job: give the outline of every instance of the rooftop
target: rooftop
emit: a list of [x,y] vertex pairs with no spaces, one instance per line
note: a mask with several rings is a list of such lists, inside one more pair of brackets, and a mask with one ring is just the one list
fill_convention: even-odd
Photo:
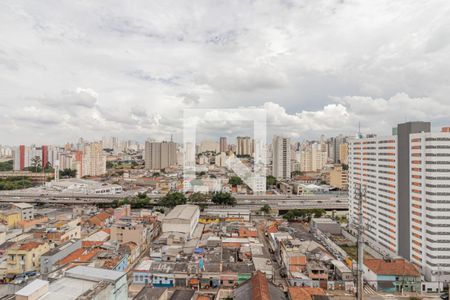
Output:
[[199,207],[195,205],[179,205],[175,207],[165,216],[164,220],[179,219],[189,220],[193,218],[196,212],[199,211]]
[[65,272],[67,277],[97,281],[103,281],[115,282],[127,274],[122,272],[97,268],[85,266],[78,266]]
[[49,282],[44,280],[37,279],[32,282],[21,289],[14,294],[18,296],[23,296],[27,297],[31,295],[36,291],[40,289],[45,286],[49,286]]
[[403,259],[383,260],[385,259],[364,259],[364,265],[368,267],[370,270],[379,275],[390,275],[411,276],[420,276],[420,274],[416,267],[411,263]]
[[288,291],[289,295],[289,299],[294,300],[312,300],[314,295],[315,296],[325,295],[325,294],[322,288],[304,287],[289,287]]
[[21,209],[26,209],[33,208],[33,205],[31,205],[27,203],[13,203],[13,205]]

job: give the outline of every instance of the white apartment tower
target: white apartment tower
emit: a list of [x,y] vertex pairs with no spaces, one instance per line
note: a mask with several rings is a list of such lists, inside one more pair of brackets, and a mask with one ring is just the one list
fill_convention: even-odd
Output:
[[363,215],[366,234],[369,243],[380,245],[383,248],[395,253],[397,252],[398,236],[397,213],[398,206],[397,167],[397,139],[394,135],[387,137],[372,137],[368,138],[351,140],[349,146],[349,157],[348,161],[349,165],[348,179],[349,189],[349,214],[350,218],[349,223],[355,227],[359,222],[359,190],[365,194],[363,206]]
[[358,191],[361,187],[365,195],[363,205],[363,214],[366,236],[372,244],[401,256],[413,262],[422,272],[428,281],[450,281],[450,275],[450,128],[446,128],[439,132],[430,132],[430,122],[409,122],[399,124],[394,135],[386,137],[373,137],[354,139],[349,142],[349,193],[350,227],[358,225],[359,207]]
[[432,281],[450,281],[450,157],[450,133],[448,129],[438,133],[425,132],[410,135],[410,161],[411,171],[410,186],[411,204],[410,208],[411,240],[410,247],[411,261],[421,267],[426,279]]
[[290,142],[289,138],[286,138],[278,136],[274,136],[272,144],[273,153],[272,164],[272,175],[278,179],[290,179],[291,175],[291,155],[290,150],[291,152]]

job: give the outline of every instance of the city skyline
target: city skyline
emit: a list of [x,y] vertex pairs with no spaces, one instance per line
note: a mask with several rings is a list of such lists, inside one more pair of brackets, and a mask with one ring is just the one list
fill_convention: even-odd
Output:
[[[256,107],[268,109],[268,135],[285,134],[290,138],[315,136],[319,133],[353,135],[361,122],[362,131],[386,132],[391,125],[406,121],[425,120],[443,127],[450,112],[448,85],[444,75],[450,70],[447,60],[449,41],[445,38],[449,20],[444,17],[448,3],[433,0],[426,4],[384,1],[355,3],[339,1],[334,2],[294,3],[289,1],[269,2],[229,2],[216,5],[209,3],[141,3],[138,8],[118,2],[106,8],[98,3],[62,3],[49,9],[47,4],[5,0],[0,11],[2,43],[0,47],[0,65],[2,77],[0,140],[2,144],[37,143],[61,143],[83,135],[88,138],[117,133],[121,136],[141,140],[149,136],[159,139],[170,134],[180,141],[182,110],[186,108],[223,108]],[[229,127],[212,126],[210,135],[223,135]]]

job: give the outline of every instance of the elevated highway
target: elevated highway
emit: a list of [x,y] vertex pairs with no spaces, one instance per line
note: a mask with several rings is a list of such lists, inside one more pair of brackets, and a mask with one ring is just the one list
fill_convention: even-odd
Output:
[[[299,208],[315,208],[343,210],[348,209],[347,199],[346,195],[331,194],[305,195],[300,196],[294,195],[235,195],[239,207],[245,208],[258,209],[265,204],[270,205],[273,209],[284,210]],[[101,194],[62,193],[45,193],[17,191],[0,191],[0,203],[20,202],[33,203],[65,204],[69,205],[74,204],[110,204],[125,197],[133,196],[135,192],[127,192],[115,195]],[[165,195],[148,195],[155,203]]]

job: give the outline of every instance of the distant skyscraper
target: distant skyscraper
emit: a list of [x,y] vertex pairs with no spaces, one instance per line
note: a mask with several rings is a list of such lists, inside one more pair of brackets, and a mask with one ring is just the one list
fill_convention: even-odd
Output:
[[172,142],[145,142],[145,168],[151,170],[159,170],[167,168],[176,165],[176,160],[177,154],[176,156],[177,148],[176,143]]
[[102,175],[106,173],[106,156],[103,151],[103,146],[102,142],[93,142],[89,143],[83,143],[82,158],[81,176],[98,176]]
[[278,136],[274,136],[272,144],[273,151],[272,168],[272,175],[278,179],[290,179],[291,175],[291,155],[290,153],[291,149],[290,142],[289,138],[285,138]]
[[248,136],[244,137],[238,136],[237,139],[237,152],[236,154],[240,156],[245,155],[251,155],[253,154],[252,139],[249,137]]
[[226,152],[228,150],[227,139],[226,137],[220,137],[220,152]]
[[328,154],[327,150],[326,143],[321,143],[316,142],[312,143],[307,143],[303,145],[300,154],[300,168],[302,172],[316,172],[321,170],[325,166],[327,162]]

